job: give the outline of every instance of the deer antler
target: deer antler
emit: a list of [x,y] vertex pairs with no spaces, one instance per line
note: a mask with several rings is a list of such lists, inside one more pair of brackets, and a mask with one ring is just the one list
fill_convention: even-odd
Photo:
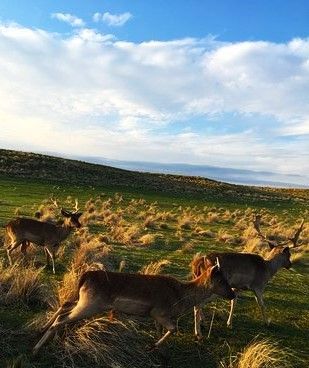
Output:
[[75,207],[74,205],[75,212],[76,214],[79,210],[78,200],[76,197],[75,202]]
[[292,248],[295,248],[299,246],[300,245],[297,245],[298,240],[301,232],[302,232],[304,226],[304,222],[305,222],[303,218],[299,228],[296,231],[293,237],[292,238],[288,238],[292,243],[293,244]]
[[266,238],[266,236],[262,234],[260,229],[261,215],[257,214],[255,216],[253,220],[253,224],[256,231],[260,238],[267,242],[268,243],[270,248],[272,249],[277,246],[278,246],[277,242],[273,241],[270,240]]
[[50,200],[55,207],[58,208],[59,208],[59,206],[57,200],[58,199],[53,199],[53,197],[50,197]]

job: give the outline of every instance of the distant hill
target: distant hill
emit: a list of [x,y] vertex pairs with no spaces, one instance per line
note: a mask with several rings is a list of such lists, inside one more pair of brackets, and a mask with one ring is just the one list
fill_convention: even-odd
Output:
[[78,156],[66,156],[67,158],[79,160],[91,163],[101,164],[128,170],[143,172],[161,173],[168,174],[191,176],[197,176],[233,184],[247,185],[280,187],[287,188],[300,188],[309,189],[309,177],[305,175],[280,174],[272,172],[262,171],[257,171],[204,165],[176,163],[161,163],[137,161],[133,161],[113,160],[105,158],[92,156],[88,157]]
[[26,179],[36,179],[54,182],[67,182],[77,184],[83,184],[95,186],[105,186],[123,188],[138,191],[157,192],[180,196],[212,196],[217,198],[222,197],[233,200],[233,198],[238,200],[255,199],[265,199],[263,200],[297,198],[304,200],[309,197],[309,190],[301,189],[281,189],[244,186],[225,183],[196,176],[186,176],[166,174],[158,174],[143,172],[138,172],[115,168],[110,166],[88,163],[80,161],[33,153],[24,152],[0,149],[0,175],[8,177],[18,177]]

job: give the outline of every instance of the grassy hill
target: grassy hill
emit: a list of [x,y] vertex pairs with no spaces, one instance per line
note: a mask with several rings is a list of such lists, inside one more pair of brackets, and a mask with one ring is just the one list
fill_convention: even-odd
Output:
[[107,166],[94,164],[73,160],[32,153],[0,149],[0,175],[14,178],[42,180],[48,182],[70,183],[74,185],[78,185],[105,186],[132,190],[137,191],[160,193],[176,196],[198,197],[209,196],[216,198],[221,198],[240,201],[263,200],[288,200],[295,198],[299,201],[303,201],[309,198],[309,190],[303,189],[288,189],[262,188],[229,184],[200,177],[196,177],[176,175],[146,173],[123,170]]
[[294,232],[300,219],[308,217],[308,191],[247,187],[222,183],[201,178],[131,172],[114,168],[30,153],[0,150],[0,236],[4,234],[4,225],[15,216],[33,216],[38,211],[43,219],[60,219],[59,209],[53,206],[50,197],[56,198],[61,206],[70,209],[78,197],[84,226],[64,241],[58,255],[55,275],[45,266],[43,250],[32,246],[27,259],[23,259],[18,251],[13,254],[16,264],[10,268],[8,264],[5,249],[0,246],[0,366],[13,368],[19,364],[23,368],[74,367],[89,368],[94,366],[107,367],[164,367],[239,368],[228,363],[253,340],[267,339],[276,345],[287,361],[285,366],[276,354],[277,363],[266,367],[307,367],[309,318],[308,307],[308,258],[309,228],[307,224],[301,235],[300,248],[292,252],[293,266],[291,270],[280,270],[268,286],[265,293],[265,302],[272,324],[266,328],[252,294],[246,292],[236,306],[233,330],[226,328],[228,303],[222,299],[206,308],[206,336],[209,328],[212,311],[216,311],[211,337],[195,343],[193,335],[192,312],[180,318],[177,333],[157,352],[149,353],[144,350],[155,339],[155,329],[151,321],[132,321],[127,318],[112,323],[106,319],[83,323],[66,330],[46,347],[36,359],[32,358],[30,352],[39,335],[39,327],[59,302],[63,301],[74,288],[74,283],[84,268],[102,263],[107,269],[118,270],[120,266],[124,272],[159,272],[175,276],[182,280],[189,279],[189,263],[197,252],[204,254],[214,251],[248,251],[267,255],[267,247],[260,242],[252,229],[252,215],[257,212],[262,213],[262,231],[276,240],[284,241]]

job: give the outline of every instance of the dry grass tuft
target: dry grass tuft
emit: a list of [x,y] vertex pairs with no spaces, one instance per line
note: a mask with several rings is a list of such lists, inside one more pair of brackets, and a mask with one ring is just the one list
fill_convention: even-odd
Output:
[[189,230],[192,228],[193,222],[194,224],[193,218],[191,214],[187,214],[185,213],[180,217],[178,219],[178,228],[182,230]]
[[118,320],[111,321],[106,318],[98,318],[87,321],[82,321],[72,326],[65,328],[62,336],[56,339],[55,358],[63,367],[99,366],[120,368],[131,367],[141,368],[158,366],[154,355],[150,354],[145,348],[147,343],[152,341],[150,336],[145,332],[138,330],[134,322],[126,320],[125,323]]
[[207,214],[206,221],[209,224],[218,222],[220,219],[220,215],[218,213],[214,212],[210,212]]
[[138,242],[144,246],[151,246],[157,244],[162,244],[163,238],[161,234],[157,233],[153,234],[146,234],[140,237],[138,241],[140,241]]
[[243,247],[242,252],[247,253],[253,253],[258,254],[264,257],[264,258],[268,256],[269,254],[270,249],[267,243],[263,242],[261,239],[257,238],[252,238],[247,240]]
[[284,349],[276,342],[271,341],[265,338],[259,341],[254,341],[250,344],[235,358],[230,357],[230,362],[227,364],[221,361],[221,367],[228,368],[288,368],[292,367],[290,359],[291,359],[292,355],[291,353]]
[[77,269],[73,267],[71,267],[69,271],[64,274],[63,279],[58,286],[56,292],[56,298],[58,301],[58,303],[55,303],[53,307],[56,309],[61,305],[67,301],[72,300],[77,298],[78,288],[78,284],[81,273],[87,271],[87,266],[85,265],[82,270],[81,268]]
[[12,266],[5,268],[2,262],[0,264],[0,303],[6,305],[16,305],[20,304],[29,306],[38,304],[45,305],[51,302],[50,298],[49,287],[43,283],[42,276],[42,272],[43,268],[36,269],[33,264],[25,266],[16,263]]
[[169,260],[167,260],[163,259],[165,260],[160,260],[156,262],[152,262],[142,268],[140,272],[142,274],[153,275],[160,274],[162,270],[162,268],[171,263]]

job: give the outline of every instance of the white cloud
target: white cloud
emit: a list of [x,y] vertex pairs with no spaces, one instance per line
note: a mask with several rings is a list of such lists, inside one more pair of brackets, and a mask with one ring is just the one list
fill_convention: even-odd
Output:
[[74,27],[81,27],[85,26],[85,22],[82,19],[68,13],[53,13],[51,16],[51,17],[60,21],[62,21],[69,24]]
[[[223,43],[210,38],[199,40],[187,39],[164,42],[155,41],[139,43],[118,41],[111,35],[102,34],[92,29],[78,29],[71,35],[66,37],[40,30],[30,29],[14,24],[0,25],[0,116],[1,146],[77,154],[102,156],[119,159],[196,163],[299,174],[309,171],[308,123],[309,119],[309,39],[299,39],[283,44],[256,42]],[[248,121],[246,128],[235,129],[224,118],[228,112]],[[263,117],[272,124],[256,125],[254,116]],[[173,130],[174,123],[182,125],[183,129]]]
[[106,25],[119,27],[124,25],[128,20],[132,18],[132,14],[128,12],[127,12],[120,14],[112,14],[108,12],[103,13],[96,12],[93,16],[93,21],[96,22],[102,21],[108,24]]

